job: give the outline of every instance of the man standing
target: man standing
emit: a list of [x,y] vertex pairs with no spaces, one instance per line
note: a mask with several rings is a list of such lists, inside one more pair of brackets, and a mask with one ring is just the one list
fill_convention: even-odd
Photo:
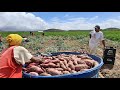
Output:
[[89,46],[90,50],[90,54],[96,54],[96,51],[101,42],[102,42],[104,49],[105,47],[105,43],[104,36],[102,31],[100,31],[100,27],[101,26],[97,25],[95,26],[95,30],[91,31],[90,34]]

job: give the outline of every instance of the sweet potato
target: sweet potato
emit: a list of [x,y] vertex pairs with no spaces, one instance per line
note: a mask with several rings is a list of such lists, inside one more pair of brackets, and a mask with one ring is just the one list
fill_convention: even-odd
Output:
[[62,67],[65,71],[67,69],[61,60],[60,63],[61,69]]
[[78,64],[76,59],[74,59],[73,62],[74,65],[77,65]]
[[36,66],[38,64],[36,63],[31,63],[26,67],[30,68],[32,66]]
[[52,56],[41,56],[39,57],[45,60],[41,63],[32,63],[32,62],[26,65],[29,65],[25,68],[23,68],[23,71],[28,73],[33,72],[30,74],[34,73],[32,74],[38,75],[38,74],[42,76],[48,76],[57,75],[66,74],[80,72],[87,70],[93,67],[98,65],[98,62],[91,59],[87,54],[78,55],[68,54],[70,55],[60,54],[62,55]]
[[70,72],[68,71],[63,71],[63,74],[70,74]]
[[55,68],[60,67],[55,64],[50,62],[51,63],[45,64],[41,64],[41,67],[47,68],[52,67],[50,68]]
[[38,76],[40,75],[36,72],[31,72],[29,74],[34,76]]
[[45,72],[40,74],[42,76],[51,76],[51,75]]
[[39,66],[46,68],[50,67],[49,66],[49,64],[42,64]]
[[45,73],[46,71],[46,69],[42,67],[41,68]]
[[68,61],[66,62],[68,63],[71,59],[68,57],[64,57],[64,60]]
[[77,55],[78,58],[85,59],[92,59],[87,55],[81,54],[83,55]]
[[82,58],[78,58],[77,61],[78,64],[84,64],[86,63],[82,60],[80,59]]
[[76,73],[76,71],[75,70],[71,70],[71,73]]
[[60,60],[56,60],[58,59],[54,60],[51,60],[51,63],[55,63],[55,64],[60,62]]
[[96,61],[94,61],[93,65],[94,63],[94,68],[96,65],[97,67],[99,63]]
[[72,61],[69,61],[68,63],[68,67],[72,69],[70,70],[75,70],[75,68]]
[[55,57],[52,57],[52,60],[59,60],[57,56],[53,56]]
[[35,72],[40,73],[44,72],[42,69],[36,66],[33,66],[29,68],[30,73],[31,72]]
[[64,64],[66,68],[68,68],[68,64],[66,60],[64,60],[63,63]]
[[40,68],[39,68],[35,71],[38,72],[39,74],[45,72]]
[[72,55],[71,58],[73,60],[74,60],[78,57],[76,55]]
[[62,72],[57,70],[53,68],[48,68],[47,70],[48,74],[55,75],[61,75],[62,73]]
[[59,69],[60,67],[60,63],[57,63],[56,65]]
[[67,69],[70,73],[71,72],[71,68],[68,67]]
[[64,61],[66,59],[62,58],[59,58],[60,61]]
[[63,71],[63,69],[61,68],[54,68],[59,71]]
[[94,60],[86,59],[84,61],[89,67],[93,67],[94,65]]
[[57,57],[56,56],[52,56],[52,60],[56,60]]
[[79,64],[75,66],[75,71],[80,71],[82,69],[87,69],[89,67],[85,64]]
[[51,60],[50,59],[46,59],[43,63],[43,64],[47,64],[51,62]]
[[75,70],[75,67],[71,64],[69,64],[69,66],[71,70]]
[[48,66],[52,68],[57,68],[58,66],[56,64],[52,63],[48,63]]

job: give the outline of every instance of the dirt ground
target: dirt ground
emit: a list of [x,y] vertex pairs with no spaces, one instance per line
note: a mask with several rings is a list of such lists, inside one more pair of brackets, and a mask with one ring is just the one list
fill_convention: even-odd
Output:
[[[109,46],[116,47],[116,54],[115,61],[114,65],[110,64],[104,64],[101,69],[100,72],[104,77],[105,78],[120,78],[120,45],[119,47],[120,44],[116,42],[110,40],[106,40],[106,45]],[[67,41],[69,40],[64,40],[64,43],[67,45],[69,45],[69,47],[72,47],[67,50],[59,50],[62,51],[68,51],[72,52],[77,51],[77,52],[83,50],[87,52],[88,50],[88,41],[87,43],[88,39],[84,39],[84,42],[82,39],[81,41],[75,40]],[[97,55],[101,57],[103,56],[103,51],[102,46],[100,46],[97,51]],[[50,42],[46,42],[44,43],[47,48],[49,45],[53,45],[54,47],[54,45],[56,42],[57,41],[53,41],[51,40]],[[40,52],[42,52],[46,49],[41,49]],[[83,44],[84,43],[86,44]]]
[[[101,69],[100,72],[105,78],[120,78],[120,42],[110,41],[112,40],[106,40],[106,46],[116,47],[116,51],[115,64],[113,65],[104,64]],[[66,50],[62,49],[58,51],[60,52],[62,52],[60,51],[65,52],[63,51],[68,52],[66,51],[71,52],[81,52],[81,50],[88,52],[89,48],[88,50],[88,38],[85,38],[81,40],[65,40],[61,41],[65,43],[64,44],[63,47],[67,47],[67,48]],[[60,42],[57,42],[60,40],[53,40],[49,39],[47,40],[48,39],[44,40],[44,42],[39,45],[45,46],[43,48],[39,49],[39,52],[45,52],[45,51],[47,52],[46,48],[51,47],[52,47],[52,50],[56,49],[56,43],[59,43],[60,45]],[[97,54],[100,58],[101,57],[103,56],[103,52],[102,45],[98,48],[97,53]],[[29,50],[32,52],[35,53],[35,51],[33,52],[33,50]]]
[[[106,42],[106,46],[116,47],[116,54],[115,61],[114,65],[112,65],[104,64],[101,69],[100,72],[105,78],[120,78],[120,42],[117,42],[109,40],[105,40]],[[52,47],[52,50],[56,49],[56,43],[59,43],[60,45],[61,42],[57,42],[60,40],[54,40],[51,38],[47,38],[46,36],[46,39],[41,43],[37,41],[34,40],[37,40],[42,41],[38,39],[31,40],[33,39],[29,40],[33,42],[30,44],[32,47],[28,47],[29,45],[26,45],[25,49],[26,47],[32,54],[36,54],[38,52],[45,52],[45,51],[47,52],[46,48],[48,48]],[[76,40],[63,40],[62,42],[64,42],[63,45],[64,48],[59,51],[60,52],[62,51],[65,52],[63,51],[68,52],[66,51],[71,52],[79,52],[84,51],[88,52],[89,48],[88,50],[88,36],[87,38]],[[103,51],[102,46],[100,46],[97,51],[97,55],[100,57],[104,56],[103,55]],[[33,48],[38,47],[40,46],[42,48],[38,50],[33,50]],[[67,48],[65,51],[64,49],[65,48]],[[5,46],[6,45],[2,46],[5,47]]]
[[[119,49],[120,46],[116,48],[116,52],[115,61],[114,65],[110,64],[104,64],[101,69],[100,71],[102,75],[106,78],[120,78],[120,47]],[[116,47],[117,45],[118,44],[114,45],[112,44],[115,44],[111,41],[109,40],[106,42],[110,44],[109,45]],[[102,54],[103,50],[101,48],[100,50],[99,48],[98,53],[101,57],[103,53]],[[107,45],[108,45],[108,44],[107,43]]]
[[116,54],[115,61],[114,65],[110,64],[104,64],[101,69],[100,71],[102,75],[106,78],[120,78],[120,55],[119,57],[120,54],[117,50]]

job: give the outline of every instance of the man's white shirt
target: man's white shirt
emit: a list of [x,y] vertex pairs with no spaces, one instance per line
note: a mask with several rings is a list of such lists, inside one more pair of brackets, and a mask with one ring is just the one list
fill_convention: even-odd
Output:
[[97,32],[94,30],[90,32],[91,36],[90,41],[89,39],[89,43],[94,44],[92,45],[97,45],[98,46],[101,41],[104,40],[104,36],[102,32],[101,31]]

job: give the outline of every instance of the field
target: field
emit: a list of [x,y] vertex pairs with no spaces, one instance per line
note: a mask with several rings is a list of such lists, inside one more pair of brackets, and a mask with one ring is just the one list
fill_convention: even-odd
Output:
[[109,30],[105,31],[104,32],[106,38],[111,40],[120,42],[120,30],[114,30],[108,31]]
[[[35,34],[34,36],[30,36],[29,32],[0,32],[3,38],[3,45],[0,49],[1,50],[7,46],[6,43],[5,38],[8,34],[12,33],[16,33],[29,39],[30,42],[23,42],[23,46],[29,50],[33,55],[39,55],[41,53],[49,53],[54,52],[67,51],[76,52],[80,52],[84,51],[89,53],[88,43],[89,39],[89,32],[91,31],[67,31],[65,32],[45,32],[45,36],[43,36],[42,37],[41,32],[35,32]],[[110,64],[109,66],[105,65],[101,70],[101,73],[105,76],[103,77],[110,78],[120,78],[120,60],[120,30],[106,30],[104,31],[103,32],[105,37],[106,45],[107,46],[117,47],[115,48],[117,49],[116,56],[115,65],[111,68]],[[98,47],[97,55],[101,57],[102,57],[103,53],[103,48],[101,44],[99,48]]]

